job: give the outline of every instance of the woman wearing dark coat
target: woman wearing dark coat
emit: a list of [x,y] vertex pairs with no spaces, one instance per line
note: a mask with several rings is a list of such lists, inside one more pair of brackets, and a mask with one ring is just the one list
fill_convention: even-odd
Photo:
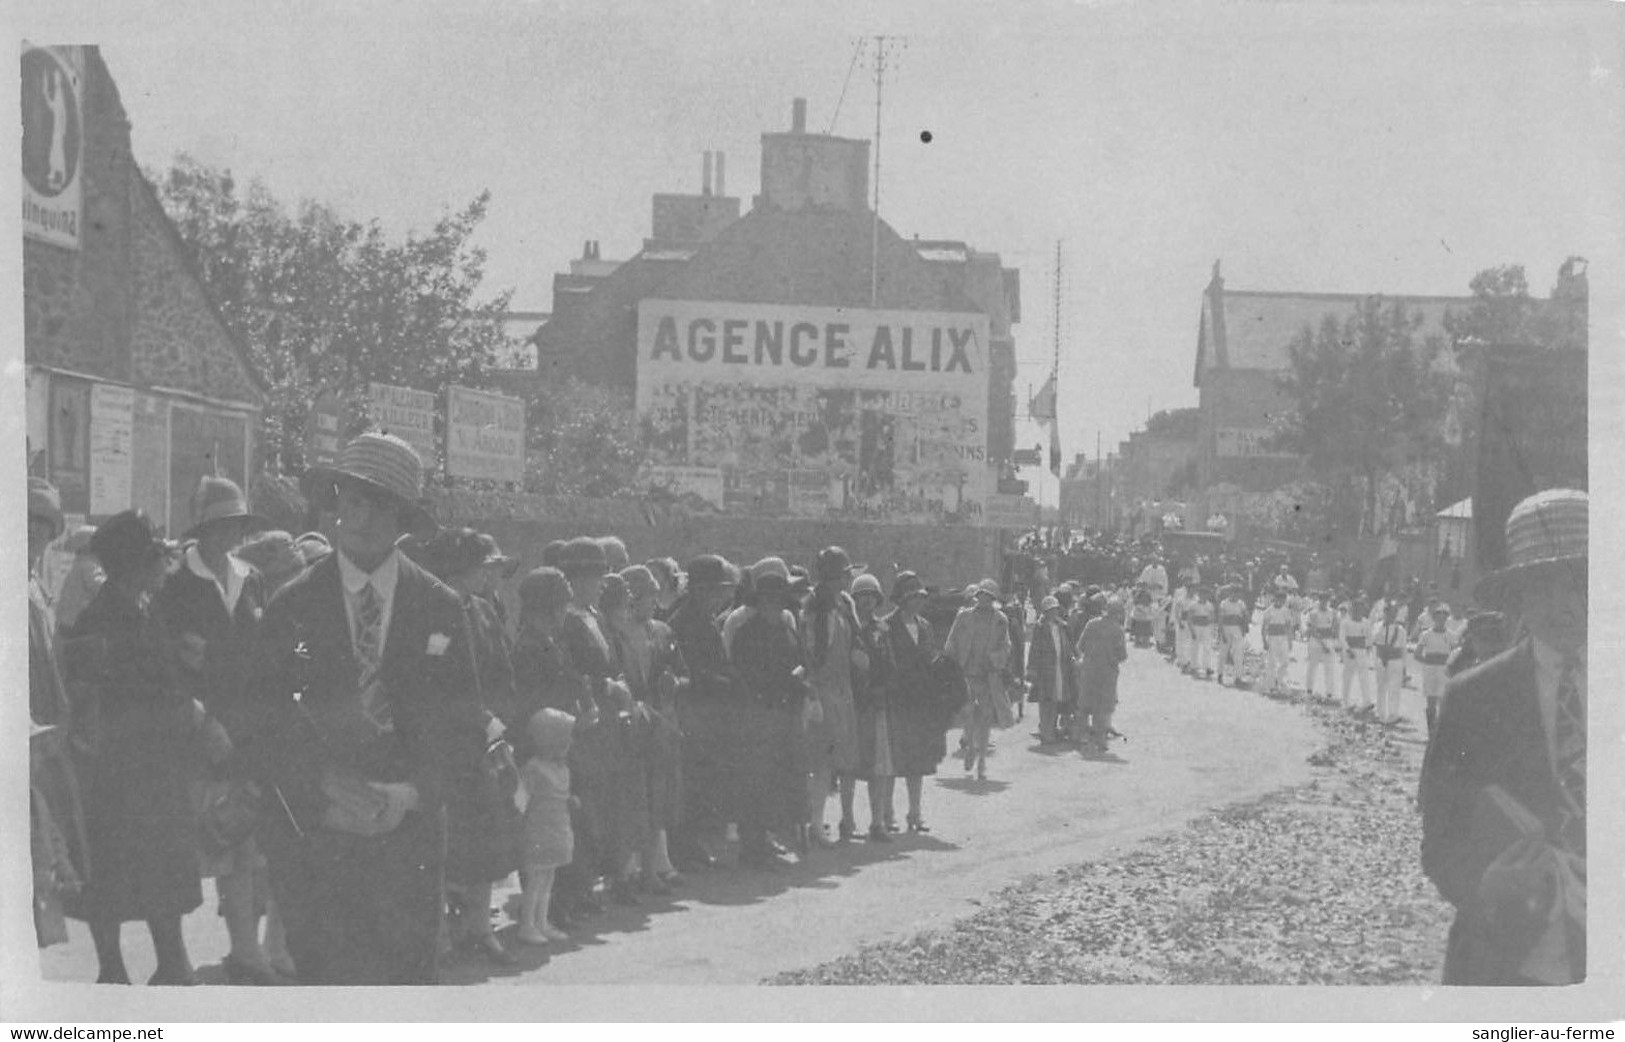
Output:
[[884,643],[892,668],[888,720],[893,771],[905,780],[909,804],[907,823],[909,832],[929,832],[920,814],[924,775],[935,774],[938,765],[947,754],[946,733],[948,723],[957,706],[947,704],[936,663],[941,658],[931,624],[919,613],[931,593],[915,573],[905,571],[896,577],[891,596],[897,608],[884,619]]
[[82,716],[89,749],[81,768],[91,863],[100,867],[66,911],[89,924],[99,960],[98,983],[130,983],[119,943],[122,922],[146,920],[159,962],[151,984],[195,984],[196,980],[181,932],[181,918],[203,902],[190,785],[201,776],[203,709],[183,692],[172,665],[169,636],[147,606],[168,571],[170,552],[144,513],[126,510],[100,527],[90,546],[107,574],[107,581],[72,627],[64,657],[71,678],[87,692]]
[[517,870],[519,821],[512,790],[504,786],[502,778],[517,779],[517,767],[511,763],[511,749],[502,739],[507,727],[502,721],[513,714],[515,686],[506,633],[493,605],[486,598],[490,576],[486,567],[489,544],[470,528],[446,529],[410,553],[420,565],[447,585],[461,600],[467,620],[475,668],[476,688],[468,702],[476,711],[462,722],[457,738],[470,746],[455,762],[462,768],[447,789],[447,848],[445,878],[454,925],[461,928],[463,941],[499,966],[513,965],[514,959],[493,933],[490,914],[492,886]]
[[733,637],[732,658],[739,677],[735,707],[737,728],[733,756],[741,849],[740,863],[749,867],[774,868],[782,866],[771,845],[769,831],[787,832],[804,826],[806,807],[806,767],[802,734],[812,712],[801,644],[788,608],[791,596],[788,572],[781,559],[769,558],[753,567],[753,610]]

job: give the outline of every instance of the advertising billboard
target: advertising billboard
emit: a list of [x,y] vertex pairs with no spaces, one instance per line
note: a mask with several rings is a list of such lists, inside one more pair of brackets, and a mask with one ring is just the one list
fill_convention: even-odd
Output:
[[520,399],[450,384],[447,388],[446,468],[450,476],[520,483],[524,480],[526,440],[525,402]]
[[944,521],[982,524],[994,478],[987,464],[988,324],[985,314],[870,310],[645,299],[638,305],[637,412],[655,483],[662,474],[684,474],[681,491],[720,488],[722,504],[729,512],[901,522]]

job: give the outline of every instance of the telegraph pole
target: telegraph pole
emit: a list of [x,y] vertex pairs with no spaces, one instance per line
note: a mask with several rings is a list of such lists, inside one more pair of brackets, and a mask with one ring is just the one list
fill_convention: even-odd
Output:
[[876,112],[873,169],[873,202],[871,256],[871,308],[878,307],[878,255],[882,120],[883,91],[888,43],[906,43],[906,38],[877,34],[875,41],[874,69],[876,88]]

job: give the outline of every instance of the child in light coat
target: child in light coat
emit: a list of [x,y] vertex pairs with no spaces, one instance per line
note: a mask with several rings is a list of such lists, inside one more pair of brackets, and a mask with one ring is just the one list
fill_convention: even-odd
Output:
[[521,866],[522,895],[517,936],[524,944],[541,945],[570,938],[547,921],[555,870],[571,862],[575,850],[569,812],[577,797],[570,796],[570,771],[567,763],[575,717],[556,709],[543,708],[531,717],[526,728],[534,751],[520,770],[526,798],[522,833]]

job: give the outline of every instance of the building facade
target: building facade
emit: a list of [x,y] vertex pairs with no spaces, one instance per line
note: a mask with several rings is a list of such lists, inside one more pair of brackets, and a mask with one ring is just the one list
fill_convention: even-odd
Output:
[[[97,48],[86,46],[23,50],[24,177],[33,192],[48,193],[63,183],[77,183],[77,192],[63,203],[60,226],[77,228],[71,242],[25,225],[23,254],[28,467],[60,487],[65,514],[94,522],[129,507],[141,507],[174,534],[190,526],[190,499],[201,475],[214,472],[248,486],[264,389],[244,352],[206,294],[180,238],[132,156],[131,128],[114,81]],[[41,148],[53,157],[42,166],[32,158]]]
[[700,194],[654,196],[650,235],[637,255],[621,262],[603,261],[591,243],[569,273],[555,276],[552,316],[536,334],[538,379],[576,379],[635,392],[643,426],[661,466],[659,480],[702,495],[730,512],[978,523],[999,470],[1013,452],[1015,351],[1012,328],[1019,320],[1019,276],[995,255],[957,241],[905,239],[869,209],[869,142],[806,132],[805,103],[797,99],[789,131],[762,134],[761,191],[742,215],[740,199],[726,194],[726,156],[706,153]]

